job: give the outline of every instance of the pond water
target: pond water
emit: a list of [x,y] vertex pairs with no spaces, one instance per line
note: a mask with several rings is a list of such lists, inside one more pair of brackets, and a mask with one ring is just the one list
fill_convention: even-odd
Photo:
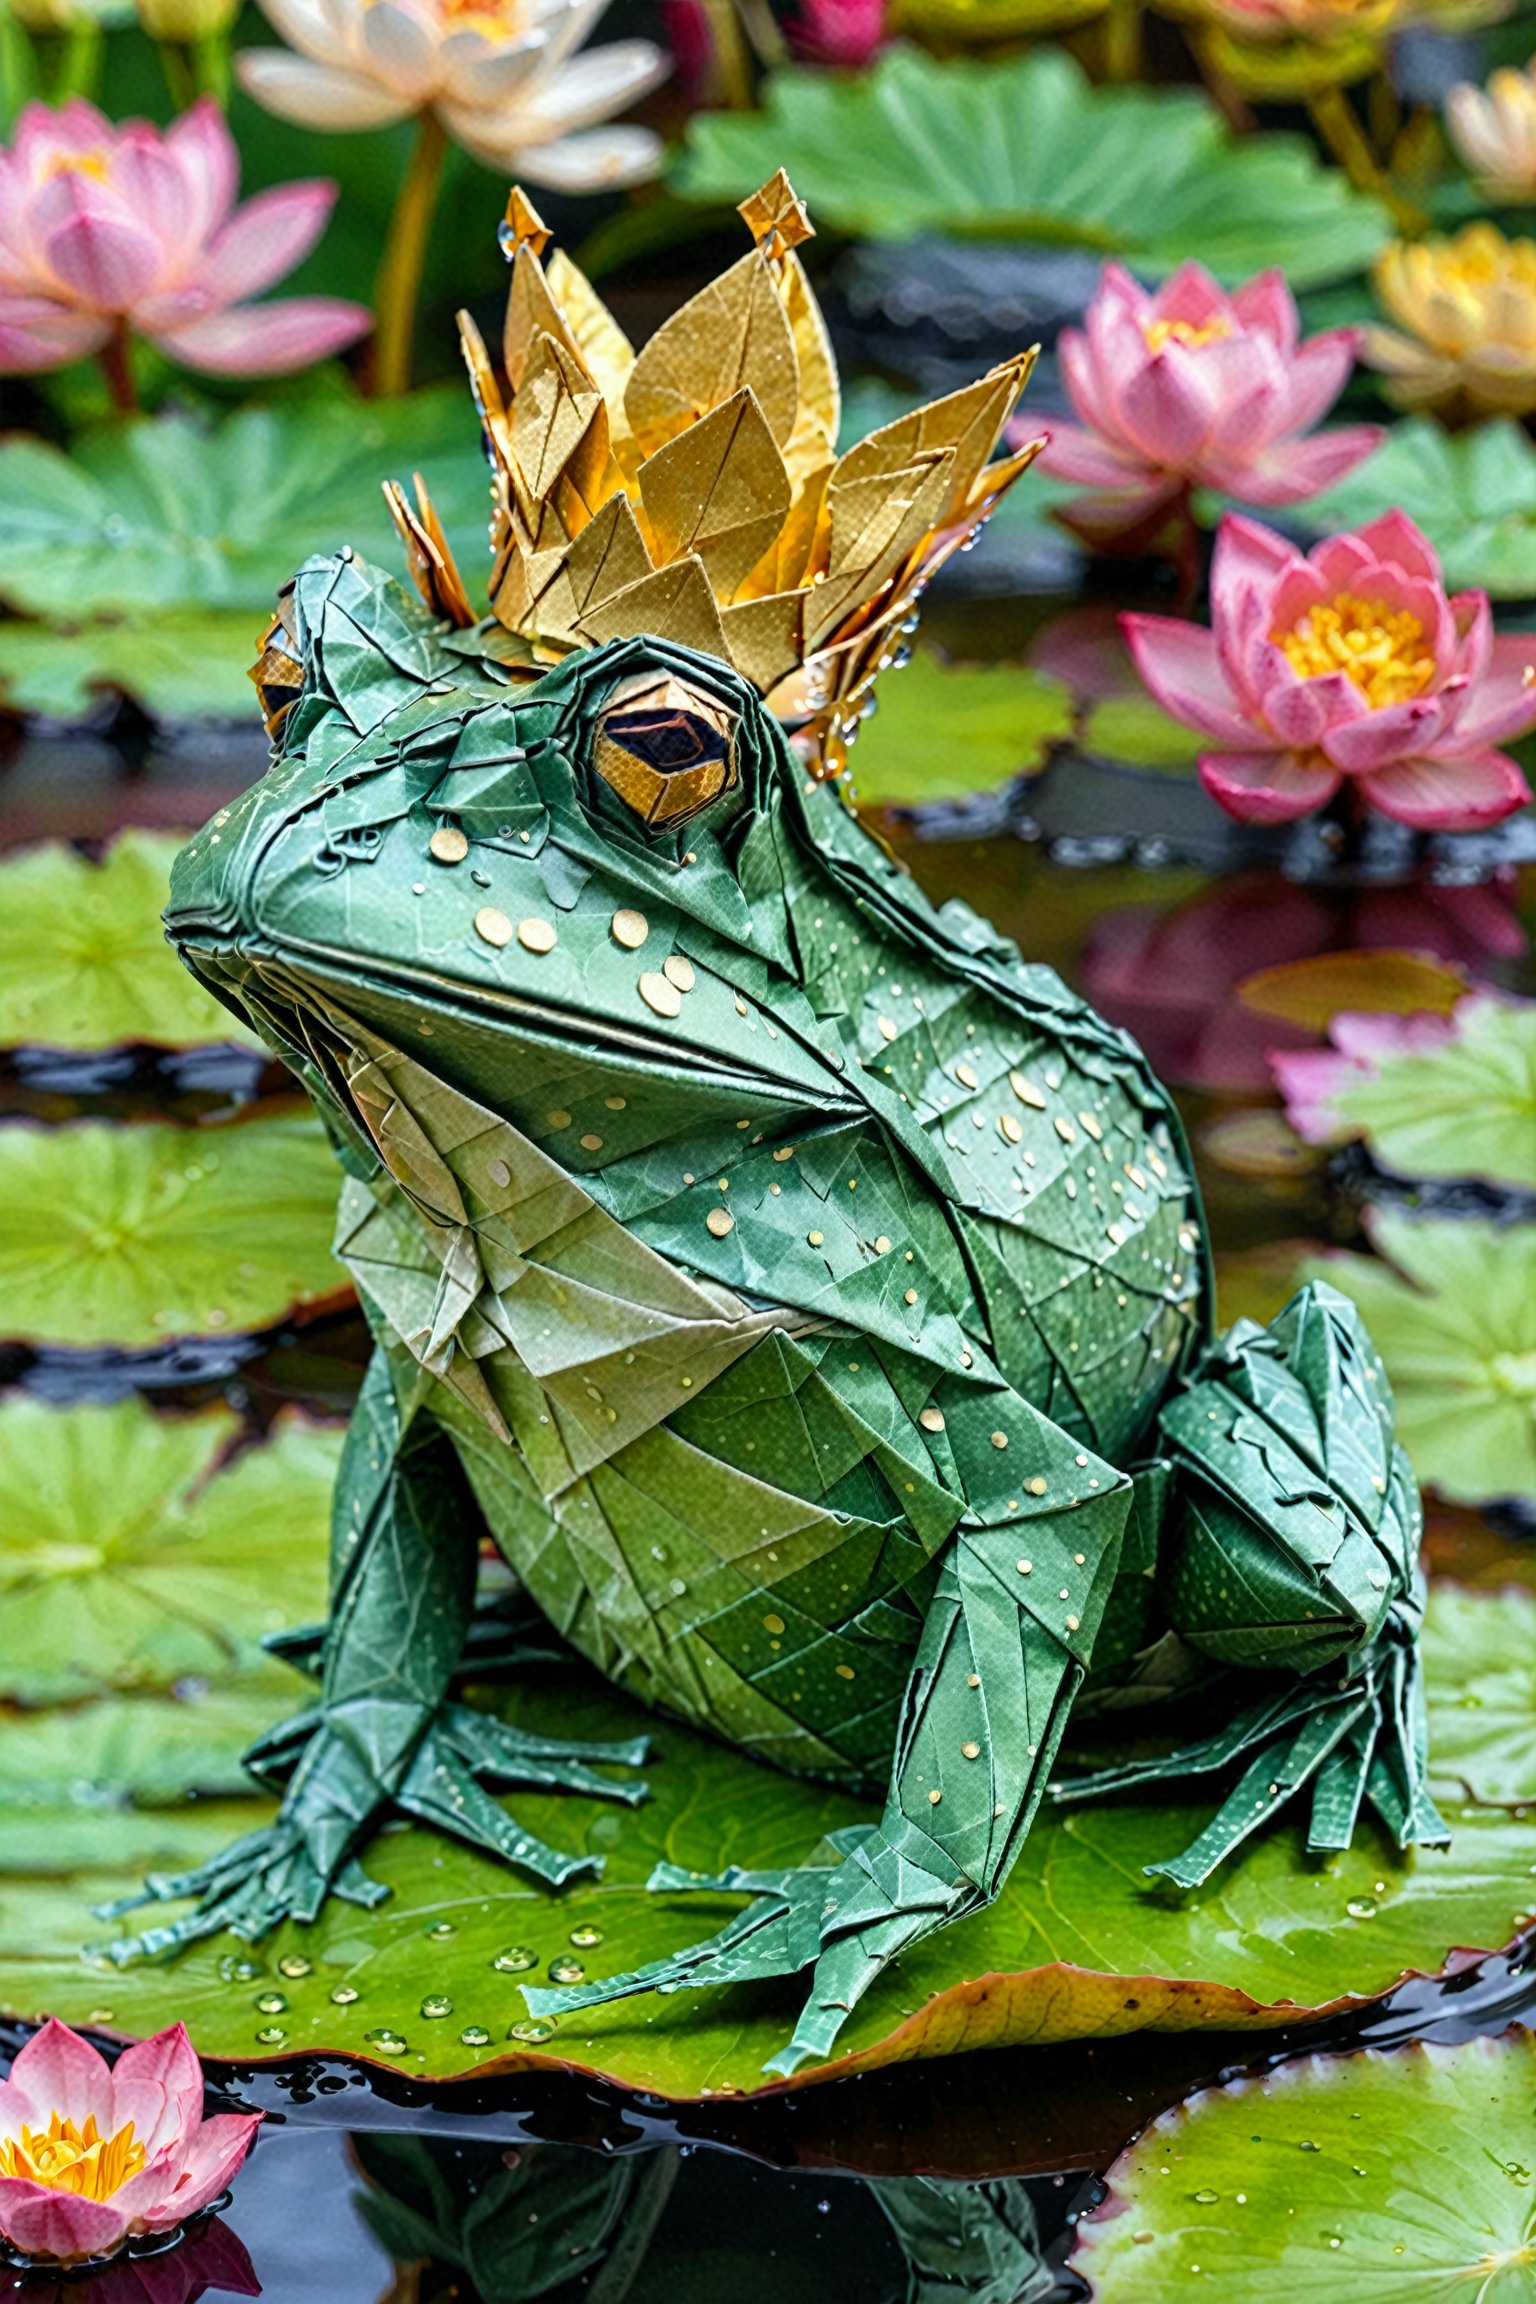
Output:
[[[1364,2014],[1263,2040],[1211,2032],[989,2053],[869,2073],[758,2104],[672,2105],[556,2074],[428,2087],[329,2058],[212,2068],[220,2102],[262,2106],[270,2118],[225,2217],[271,2304],[411,2304],[585,2297],[601,2303],[794,2297],[885,2304],[906,2297],[980,2304],[1084,2292],[1059,2266],[1098,2176],[1138,2125],[1193,2086],[1301,2047],[1491,2034],[1536,2007],[1519,1952],[1404,1986]],[[1140,1039],[1186,1111],[1221,1262],[1224,1316],[1273,1309],[1297,1243],[1358,1243],[1362,1197],[1389,1191],[1358,1154],[1318,1164],[1283,1138],[1265,1052],[1289,1033],[1238,997],[1243,980],[1278,963],[1355,947],[1427,948],[1510,990],[1536,990],[1526,927],[1536,903],[1536,868],[1513,859],[1490,874],[1442,857],[1437,877],[1301,872],[1295,847],[1231,832],[1187,785],[1109,763],[1060,759],[1043,781],[881,822],[882,828],[935,899],[959,893]],[[115,731],[37,730],[15,747],[0,780],[0,850],[48,836],[96,844],[126,825],[192,826],[261,771],[263,753],[248,732],[188,731],[157,741],[120,725]],[[346,1310],[291,1323],[276,1333],[123,1353],[12,1345],[0,1357],[0,1380],[55,1403],[143,1394],[170,1406],[222,1401],[261,1429],[291,1403],[332,1419],[345,1414],[367,1354],[362,1320]],[[25,1050],[0,1059],[0,1116],[58,1122],[73,1116],[195,1118],[285,1094],[283,1076],[238,1052],[76,1058]],[[1473,1584],[1536,1583],[1518,1512],[1482,1516],[1437,1504],[1428,1519],[1431,1566]],[[936,600],[927,631],[957,654],[1016,661],[1047,613],[1040,601],[990,603],[954,590]],[[215,2248],[208,2287],[145,2263],[134,2304],[245,2292]],[[968,2222],[955,2186],[980,2184]]]

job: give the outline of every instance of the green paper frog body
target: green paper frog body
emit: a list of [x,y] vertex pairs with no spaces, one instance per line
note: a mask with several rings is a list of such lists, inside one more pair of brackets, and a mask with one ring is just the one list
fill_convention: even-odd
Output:
[[995,1896],[1031,1826],[1078,1692],[1157,1679],[1170,1651],[1216,1671],[1206,1738],[1169,1758],[1055,1786],[1058,1796],[1207,1771],[1231,1787],[1199,1841],[1158,1868],[1187,1886],[1295,1797],[1310,1802],[1310,1845],[1344,1847],[1367,1799],[1401,1845],[1446,1837],[1427,1794],[1417,1660],[1419,1511],[1381,1367],[1346,1299],[1314,1285],[1273,1324],[1211,1341],[1209,1249],[1178,1117],[1133,1043],[958,903],[935,913],[829,785],[809,777],[758,696],[722,663],[644,637],[580,651],[529,686],[349,555],[307,566],[283,609],[297,674],[270,774],[190,842],[175,870],[167,928],[192,969],[293,1067],[328,1121],[346,1171],[337,1238],[377,1340],[339,1473],[320,1703],[251,1756],[285,1795],[273,1826],[153,1894],[198,1902],[118,1953],[313,1917],[329,1893],[373,1900],[359,1851],[391,1813],[428,1821],[558,1885],[589,1862],[540,1844],[486,1788],[537,1785],[635,1800],[644,1748],[529,1737],[451,1696],[475,1619],[476,1558],[487,1529],[536,1607],[583,1656],[631,1694],[779,1766],[885,1795],[884,1813],[795,1870],[700,1878],[662,1866],[653,1887],[739,1887],[753,1899],[723,1931],[641,1971],[526,1996],[537,2012],[625,1993],[810,1970],[806,2008],[774,2071],[825,2057],[858,1996],[901,1949]]

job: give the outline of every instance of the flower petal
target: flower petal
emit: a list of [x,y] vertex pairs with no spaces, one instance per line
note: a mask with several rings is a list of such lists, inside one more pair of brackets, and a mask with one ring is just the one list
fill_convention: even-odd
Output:
[[1258,523],[1230,513],[1220,523],[1213,559],[1210,586],[1213,624],[1219,635],[1227,621],[1236,621],[1244,595],[1269,596],[1283,570],[1299,562],[1302,557],[1287,540]]
[[81,2126],[94,2114],[103,2128],[110,2119],[113,2101],[110,2066],[90,2042],[58,2020],[50,2017],[24,2044],[13,2061],[9,2079],[42,2111],[55,2112]]
[[235,56],[235,73],[242,87],[262,106],[279,117],[311,128],[353,130],[387,125],[409,116],[413,106],[392,90],[358,72],[311,62],[276,49],[247,49]]
[[1254,277],[1233,292],[1232,308],[1243,326],[1268,337],[1287,358],[1295,350],[1299,334],[1299,320],[1296,305],[1283,270],[1271,269]]
[[1089,487],[1118,489],[1154,478],[1161,484],[1164,478],[1160,471],[1132,451],[1121,448],[1086,426],[1052,419],[1046,446],[1039,457],[1040,469],[1068,481]]
[[1276,507],[1302,502],[1340,480],[1376,451],[1387,436],[1386,427],[1359,424],[1301,439],[1286,439],[1247,463],[1226,463],[1219,457],[1206,457],[1206,471],[1211,485],[1259,506]]
[[1225,812],[1241,821],[1268,824],[1286,823],[1312,812],[1332,797],[1342,780],[1337,774],[1319,770],[1285,752],[1226,752],[1201,756],[1200,773],[1202,784]]
[[1210,630],[1182,620],[1128,613],[1120,623],[1138,670],[1156,702],[1180,721],[1231,746],[1264,745],[1264,737],[1242,717],[1221,663],[1214,634]]
[[1287,428],[1294,432],[1310,431],[1329,412],[1350,377],[1360,346],[1360,331],[1342,327],[1313,337],[1296,349],[1287,365],[1289,390]]
[[62,306],[53,306],[46,317],[24,325],[8,320],[0,310],[0,375],[45,373],[99,350],[111,337],[114,323],[107,317]]
[[284,277],[307,255],[322,233],[335,202],[336,186],[328,181],[295,181],[271,188],[243,203],[210,243],[192,271],[186,285],[199,290],[217,307],[255,296]]
[[1444,588],[1440,561],[1428,539],[1406,513],[1394,509],[1365,524],[1357,533],[1358,539],[1377,558],[1402,570],[1406,575],[1423,579],[1438,590]]
[[0,2178],[0,2231],[19,2252],[64,2262],[112,2252],[126,2236],[127,2222],[112,2200],[99,2202],[52,2187],[12,2178]]
[[166,132],[165,145],[181,172],[188,203],[188,231],[190,244],[199,245],[226,218],[237,191],[239,165],[237,147],[217,102],[205,96],[179,115]]
[[81,202],[67,220],[48,233],[42,252],[49,270],[65,297],[95,312],[125,313],[156,284],[161,262],[161,248],[151,233],[127,219]]
[[366,306],[326,297],[296,297],[263,304],[232,307],[160,332],[154,339],[173,358],[201,372],[234,376],[280,375],[313,364],[357,341],[372,326],[372,315]]
[[1443,726],[1444,708],[1433,696],[1421,696],[1400,703],[1377,707],[1328,729],[1321,738],[1321,747],[1336,767],[1351,775],[1371,775],[1433,743]]
[[345,67],[354,60],[355,44],[316,0],[259,0],[263,12],[278,35],[290,48],[318,63]]
[[155,2208],[138,2213],[145,2230],[167,2230],[205,2207],[233,2180],[249,2153],[263,2115],[256,2113],[248,2115],[220,2114],[202,2122],[187,2141],[174,2187]]
[[1458,747],[1477,748],[1502,743],[1529,730],[1536,721],[1536,634],[1497,634],[1492,637],[1489,666],[1474,682],[1455,727]]
[[1130,438],[1149,460],[1170,471],[1188,472],[1212,431],[1218,406],[1209,371],[1198,353],[1172,341],[1125,381],[1119,393],[1119,413]]
[[1525,777],[1515,760],[1495,750],[1482,750],[1447,759],[1415,758],[1397,761],[1377,774],[1361,779],[1361,789],[1372,804],[1396,820],[1420,829],[1440,831],[1474,830],[1499,821],[1533,798]]
[[1324,1146],[1338,1140],[1342,1129],[1330,1099],[1362,1078],[1364,1068],[1333,1049],[1306,1049],[1287,1051],[1271,1048],[1266,1056],[1283,1098],[1287,1122],[1305,1143]]
[[167,2146],[178,2144],[201,2120],[204,2091],[203,2071],[184,2026],[179,2023],[126,2049],[112,2069],[113,2130],[132,2120],[137,2139],[151,2160]]
[[374,0],[361,14],[362,42],[356,65],[373,74],[415,110],[429,102],[441,84],[437,40],[415,14],[389,0]]
[[603,121],[667,78],[671,61],[656,44],[638,38],[587,50],[562,65],[540,89],[537,108],[540,119],[550,122],[549,135],[566,134]]

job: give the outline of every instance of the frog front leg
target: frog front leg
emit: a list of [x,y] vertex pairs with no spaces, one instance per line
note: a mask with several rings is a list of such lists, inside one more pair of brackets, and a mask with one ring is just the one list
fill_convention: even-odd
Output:
[[646,1758],[645,1739],[602,1745],[532,1737],[449,1698],[474,1613],[481,1517],[451,1444],[426,1410],[403,1411],[383,1349],[375,1351],[347,1435],[333,1501],[331,1594],[318,1705],[262,1740],[246,1758],[255,1775],[286,1786],[277,1818],[192,1873],[153,1876],[139,1894],[102,1910],[114,1918],[147,1902],[197,1899],[190,1914],[107,1947],[116,1960],[169,1950],[224,1928],[254,1940],[285,1918],[312,1921],[330,1893],[369,1907],[390,1892],[364,1872],[356,1852],[387,1815],[402,1813],[493,1852],[555,1886],[602,1861],[545,1846],[487,1793],[487,1783],[569,1790],[637,1802],[645,1786],[598,1774],[591,1761],[634,1767]]
[[945,1553],[904,1697],[885,1808],[879,1823],[834,1834],[826,1863],[769,1871],[735,1869],[711,1879],[665,1863],[651,1876],[652,1889],[747,1891],[754,1902],[715,1936],[638,1970],[564,1991],[524,1989],[534,2013],[564,2011],[651,1988],[663,1991],[812,1971],[807,2001],[789,2046],[765,2068],[782,2075],[829,2053],[850,2011],[890,1961],[933,1931],[990,1903],[1005,1882],[1030,1828],[1114,1583],[1132,1492],[1131,1481],[1012,1394],[944,1382],[923,1414],[956,1489],[970,1501]]

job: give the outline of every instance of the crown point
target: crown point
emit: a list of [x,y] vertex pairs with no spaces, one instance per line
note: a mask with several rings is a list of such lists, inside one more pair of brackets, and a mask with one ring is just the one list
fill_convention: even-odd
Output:
[[815,234],[805,205],[795,193],[786,172],[781,168],[755,193],[739,205],[738,211],[749,226],[762,253],[769,259],[779,258]]
[[542,256],[552,236],[550,231],[520,185],[514,185],[510,191],[504,220],[498,230],[498,238],[503,254],[510,263],[522,247],[528,247],[535,259]]

